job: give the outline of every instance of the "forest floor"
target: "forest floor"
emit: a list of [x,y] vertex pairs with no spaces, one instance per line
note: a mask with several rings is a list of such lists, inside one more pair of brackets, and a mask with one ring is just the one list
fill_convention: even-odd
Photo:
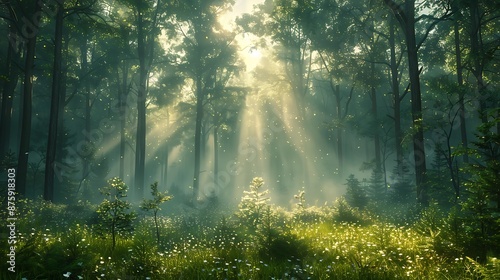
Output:
[[[110,233],[103,234],[94,227],[99,223],[95,214],[96,206],[86,203],[71,206],[54,204],[40,200],[25,200],[18,203],[19,218],[16,225],[19,237],[15,249],[15,273],[8,271],[9,263],[2,260],[1,279],[500,279],[500,261],[491,257],[482,263],[467,256],[458,244],[454,244],[452,234],[436,219],[437,213],[432,209],[413,222],[401,224],[392,223],[349,206],[340,199],[332,206],[300,208],[289,210],[272,206],[263,207],[251,216],[241,214],[241,210],[233,213],[214,208],[208,208],[191,215],[158,216],[158,235],[153,217],[137,210],[139,214],[134,223],[134,230],[121,231],[113,249]],[[8,242],[1,242],[2,250],[8,251]],[[1,230],[2,238],[7,234],[6,228]]]

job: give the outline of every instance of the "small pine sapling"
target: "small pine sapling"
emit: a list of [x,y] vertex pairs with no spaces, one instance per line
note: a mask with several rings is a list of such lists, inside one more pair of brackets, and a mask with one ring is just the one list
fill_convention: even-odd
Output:
[[262,215],[262,211],[266,209],[267,203],[270,199],[267,195],[269,194],[269,190],[260,191],[263,186],[264,182],[263,178],[259,177],[254,177],[249,187],[251,191],[244,191],[245,196],[242,199],[239,205],[239,211],[238,216],[244,220],[255,229],[259,223]]
[[101,230],[110,231],[112,236],[112,249],[114,249],[116,244],[116,235],[122,233],[127,233],[132,231],[132,223],[136,216],[134,211],[129,211],[131,205],[130,202],[123,200],[127,196],[128,186],[119,178],[115,177],[107,181],[108,185],[100,189],[100,193],[106,197],[104,199],[97,209],[98,216],[100,221],[99,226]]
[[[368,203],[368,197],[366,191],[361,184],[357,178],[356,179],[352,173],[347,179],[347,183],[345,185],[347,186],[346,190],[346,194],[345,198],[349,205],[360,209],[364,209]],[[376,201],[375,197],[371,197],[375,200]]]
[[140,207],[143,211],[148,211],[152,210],[153,212],[155,226],[156,232],[157,242],[159,245],[160,241],[160,237],[158,221],[157,216],[158,211],[161,210],[160,205],[161,204],[172,199],[172,196],[168,195],[167,192],[159,192],[158,189],[158,182],[154,182],[156,183],[151,184],[151,193],[153,198],[151,199],[145,199],[141,202]]

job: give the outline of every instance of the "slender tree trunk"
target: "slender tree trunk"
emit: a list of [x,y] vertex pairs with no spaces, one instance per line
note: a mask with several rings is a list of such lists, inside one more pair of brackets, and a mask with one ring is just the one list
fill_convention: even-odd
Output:
[[[338,172],[339,176],[342,176],[343,172],[343,153],[342,132],[342,128],[340,124],[337,130],[337,145],[338,167]],[[338,122],[342,122],[342,111],[340,89],[339,85],[336,85],[335,90],[335,94],[337,109],[337,118]]]
[[202,80],[201,74],[198,74],[196,78],[196,97],[197,101],[196,106],[196,118],[195,131],[194,164],[193,190],[191,201],[193,204],[197,201],[199,192],[199,181],[200,173],[201,153],[202,132],[203,110],[203,97]]
[[[380,140],[379,127],[377,98],[376,91],[376,77],[375,79],[376,71],[376,66],[374,61],[376,60],[375,55],[375,39],[374,32],[370,30],[369,34],[369,41],[370,45],[369,58],[371,62],[369,64],[370,82],[369,80],[370,90],[371,108],[371,112],[373,119],[373,138],[374,142],[375,162],[375,168],[380,171],[382,171],[381,147]],[[371,30],[375,30],[373,17],[369,23]],[[373,5],[372,1],[370,1],[370,7],[374,6]]]
[[[28,41],[27,46],[25,62],[24,85],[22,103],[22,115],[21,134],[18,164],[18,172],[16,172],[17,176],[16,189],[21,196],[26,195],[26,183],[27,179],[31,132],[32,116],[32,102],[33,80],[34,67],[36,44],[36,39],[38,31],[39,22],[31,22],[31,26],[27,28],[26,36]],[[38,2],[36,3],[33,15],[36,17],[41,16],[41,6]]]
[[[85,100],[84,111],[84,130],[85,134],[90,134],[91,130],[91,94],[90,81],[84,79],[84,96]],[[93,151],[89,149],[94,147],[90,139],[85,139],[88,137],[84,136],[83,141],[87,141],[85,147],[90,150],[84,150],[82,173],[80,185],[85,181],[88,176],[90,172],[90,158],[93,152]],[[88,57],[88,40],[89,39],[85,38],[80,46],[81,74],[83,76],[89,76]]]
[[168,188],[168,171],[169,153],[169,145],[167,142],[165,145],[165,155],[163,169],[163,173],[162,183],[165,188]]
[[[466,122],[465,115],[465,106],[464,102],[465,94],[465,90],[463,84],[463,70],[461,53],[460,46],[460,35],[459,16],[459,12],[456,2],[452,2],[455,3],[453,8],[455,16],[454,21],[454,36],[455,50],[455,54],[457,73],[457,82],[459,90],[459,103],[460,109],[459,115],[461,135],[461,140],[463,148],[468,149],[468,143]],[[463,160],[466,164],[469,162],[468,155],[466,152],[463,156]]]
[[398,75],[399,77],[398,68],[398,63],[396,58],[395,35],[395,20],[394,16],[390,16],[390,32],[389,36],[390,54],[390,63],[391,79],[393,98],[394,129],[395,143],[396,157],[397,171],[399,177],[403,172],[403,159],[402,138],[403,140],[401,125],[401,102]]
[[[373,119],[374,123],[373,132],[374,147],[375,157],[375,168],[381,171],[381,149],[380,142],[379,127],[378,118],[377,101],[376,90],[374,85],[370,85],[371,107],[371,112]],[[374,75],[374,70],[375,64],[371,62],[370,68],[372,84],[375,78]]]
[[[62,181],[63,175],[61,170],[63,165],[62,161],[64,156],[64,146],[67,140],[67,135],[65,134],[64,117],[64,109],[67,104],[66,98],[67,84],[66,86],[67,78],[68,64],[66,59],[63,57],[61,61],[62,62],[61,71],[61,79],[60,94],[58,111],[58,121],[57,128],[58,126],[57,141],[55,158],[54,169],[54,173],[56,176],[57,180],[54,181],[54,189],[58,189],[62,186],[63,180]],[[69,41],[67,32],[63,32],[64,39],[63,54],[67,54],[69,47]]]
[[138,11],[138,45],[139,67],[139,84],[137,104],[138,115],[137,122],[135,168],[135,186],[138,198],[142,198],[144,189],[145,156],[146,143],[146,96],[148,73],[146,66],[146,52],[144,28],[144,22],[142,16],[142,12]]
[[218,126],[217,123],[214,127],[213,133],[214,157],[214,185],[217,186],[218,186],[219,182],[218,183],[219,165],[219,152],[218,154],[219,149],[218,144],[219,146],[218,139]]
[[158,220],[157,216],[158,210],[154,210],[154,219],[156,232],[157,242],[158,246],[160,243],[160,234]]
[[[162,173],[162,179],[161,181],[163,186],[168,189],[168,173],[169,155],[169,151],[170,147],[168,139],[166,139],[165,142],[165,155]],[[169,111],[167,108],[166,115],[166,129],[169,130],[170,128],[170,116]]]
[[[8,44],[6,64],[3,74],[7,79],[4,83],[2,89],[2,101],[0,121],[0,138],[0,158],[3,158],[9,151],[10,145],[10,141],[13,104],[13,100],[15,89],[19,79],[19,72],[14,65],[20,61],[20,50],[14,48],[13,44]],[[11,24],[9,28],[12,34],[16,33],[15,27]]]
[[54,201],[54,166],[56,158],[58,127],[58,118],[60,102],[61,79],[62,59],[62,42],[63,26],[64,0],[60,0],[58,10],[56,16],[56,20],[54,44],[54,64],[53,71],[51,104],[49,124],[49,129],[47,149],[46,155],[45,170],[44,193],[44,200],[50,201]]
[[120,158],[119,175],[122,180],[126,179],[125,178],[125,163],[126,141],[126,124],[127,112],[128,82],[128,65],[123,63],[122,71],[121,88],[119,97],[120,125]]
[[426,181],[426,159],[424,145],[422,110],[421,95],[417,48],[414,21],[415,15],[414,0],[406,0],[406,13],[408,20],[406,23],[406,40],[408,56],[409,75],[410,79],[411,100],[413,131],[413,141],[414,157],[417,192],[417,201],[424,206],[428,206],[428,193]]
[[398,18],[400,24],[404,32],[407,49],[410,84],[411,96],[411,104],[413,131],[413,143],[417,198],[417,202],[424,207],[428,205],[428,188],[426,182],[426,163],[424,143],[423,123],[422,114],[422,107],[418,59],[418,49],[416,41],[415,26],[415,0],[405,0],[404,10],[392,0],[383,0],[386,4],[394,13]]
[[483,52],[481,36],[481,26],[479,6],[479,1],[469,1],[470,19],[471,17],[470,27],[470,31],[471,57],[473,61],[473,67],[472,72],[476,79],[478,99],[479,101],[479,113],[482,123],[486,123],[488,119],[486,112],[486,108],[487,110],[485,91],[486,87],[484,83],[483,74],[483,58],[482,56]]

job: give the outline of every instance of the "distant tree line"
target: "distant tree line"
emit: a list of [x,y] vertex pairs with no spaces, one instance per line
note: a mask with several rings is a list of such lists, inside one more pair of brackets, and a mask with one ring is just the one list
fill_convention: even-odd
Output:
[[[233,7],[233,1],[197,0],[178,1],[72,0],[40,1],[14,0],[0,3],[0,59],[1,69],[0,156],[3,168],[17,166],[17,190],[21,196],[42,195],[48,201],[72,201],[93,196],[98,187],[104,186],[107,178],[116,175],[132,187],[131,191],[139,199],[144,196],[144,186],[156,181],[193,205],[203,196],[204,168],[211,172],[214,185],[218,185],[221,156],[231,158],[237,154],[242,113],[248,95],[257,95],[262,103],[274,104],[280,120],[289,125],[289,131],[278,132],[265,145],[282,145],[285,150],[267,149],[276,180],[287,184],[297,176],[306,188],[311,188],[319,166],[326,169],[332,178],[347,180],[348,196],[354,206],[363,207],[372,201],[402,200],[425,206],[436,200],[449,205],[464,203],[476,214],[500,210],[499,166],[500,101],[499,94],[500,4],[496,1],[405,1],[267,0],[254,7],[253,13],[240,16],[234,26],[224,26],[220,18]],[[245,66],[237,39],[253,35],[252,48],[266,50],[266,56],[252,72],[253,84],[242,79]],[[359,181],[346,170],[355,146],[364,148],[369,154],[360,166],[373,174],[367,182]],[[314,157],[312,147],[318,138],[328,144],[324,158],[335,157],[335,161]],[[170,179],[177,175],[193,178],[189,184],[180,186]],[[279,142],[280,137],[302,143],[303,148]],[[185,162],[172,163],[172,153],[183,153]],[[286,122],[285,112],[294,112],[293,122]],[[258,113],[266,118],[272,110],[265,110]]]

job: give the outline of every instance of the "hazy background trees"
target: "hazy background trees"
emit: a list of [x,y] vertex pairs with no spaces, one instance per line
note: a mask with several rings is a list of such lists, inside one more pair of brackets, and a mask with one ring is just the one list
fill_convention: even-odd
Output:
[[[311,199],[323,202],[345,193],[347,183],[352,202],[363,208],[375,200],[382,204],[397,200],[428,205],[432,200],[452,206],[471,198],[489,200],[479,192],[496,193],[494,174],[477,172],[481,167],[496,169],[498,143],[494,140],[500,129],[498,88],[499,6],[495,1],[286,1],[276,0],[256,1],[253,10],[243,10],[244,2],[224,0],[202,1],[131,1],[121,0],[29,2],[19,0],[1,3],[0,29],[3,39],[0,44],[1,86],[0,152],[3,166],[17,166],[18,193],[28,197],[43,195],[46,200],[67,201],[93,198],[98,188],[117,175],[132,188],[134,197],[139,200],[145,195],[144,186],[159,181],[159,191],[170,190],[178,200],[200,207],[214,198],[229,198],[255,176],[263,176],[283,203],[299,189],[305,189]],[[486,182],[491,188],[481,189],[478,182]]]

